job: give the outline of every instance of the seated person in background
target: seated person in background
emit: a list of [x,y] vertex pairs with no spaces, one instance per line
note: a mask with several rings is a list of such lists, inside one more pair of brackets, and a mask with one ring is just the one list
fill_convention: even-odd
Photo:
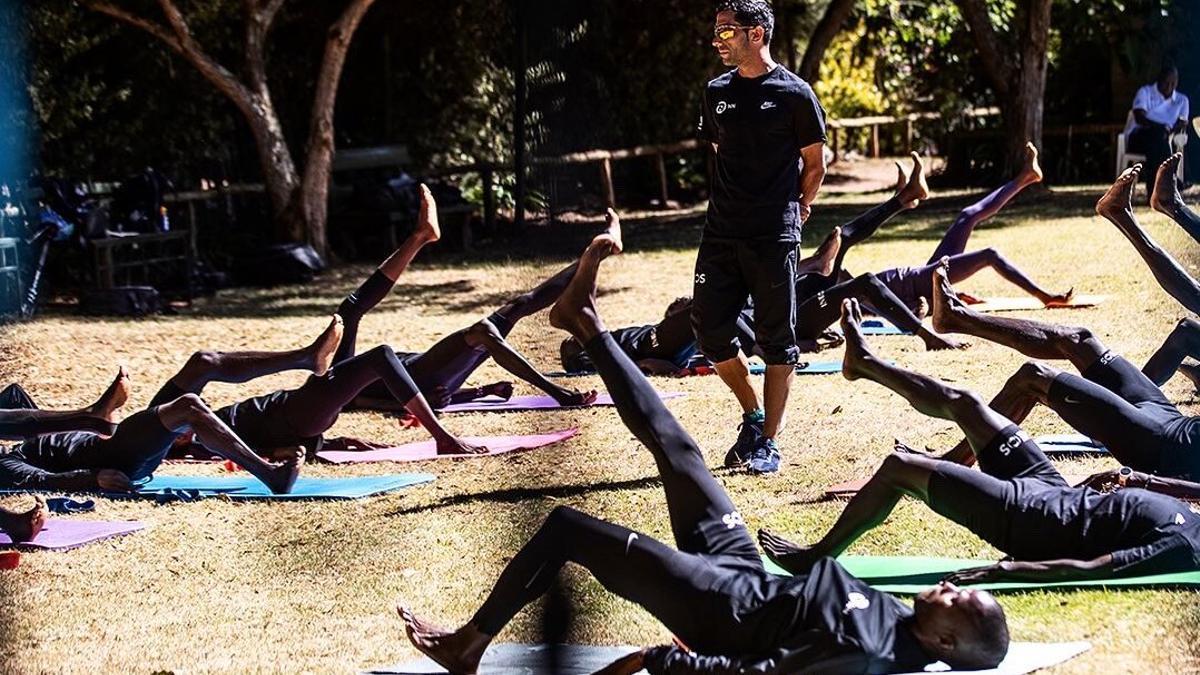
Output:
[[[1155,82],[1143,86],[1136,92],[1132,106],[1132,115],[1123,132],[1126,138],[1126,148],[1128,152],[1145,155],[1147,166],[1156,168],[1172,154],[1171,137],[1184,130],[1190,116],[1189,100],[1185,95],[1177,91],[1179,76],[1177,68],[1167,63],[1161,70]],[[1155,176],[1154,171],[1147,171],[1145,177],[1148,197],[1154,192]]]
[[883,523],[904,494],[920,500],[941,515],[961,525],[1012,558],[993,565],[955,572],[946,578],[955,584],[1000,581],[1058,581],[1194,571],[1200,557],[1200,516],[1177,498],[1127,486],[1109,494],[1067,483],[1032,439],[1010,420],[992,409],[977,394],[880,360],[869,349],[859,329],[861,315],[856,301],[848,300],[843,304],[846,351],[843,373],[850,380],[866,378],[895,391],[921,413],[957,423],[967,437],[968,451],[979,461],[980,472],[957,463],[899,451],[888,456],[869,482],[853,497],[828,533],[812,546],[799,546],[763,531],[758,538],[770,559],[791,572],[808,573],[819,560],[839,555],[866,532]]
[[804,574],[787,579],[767,572],[742,519],[724,489],[707,468],[702,451],[656,395],[649,383],[605,328],[594,303],[599,262],[616,249],[603,234],[585,251],[574,278],[550,314],[551,324],[569,331],[585,346],[626,426],[652,454],[661,475],[675,548],[645,535],[561,505],[552,510],[538,532],[514,555],[473,618],[456,630],[443,630],[400,607],[408,637],[415,647],[452,673],[476,673],[489,644],[522,609],[545,594],[568,561],[583,567],[611,593],[643,607],[686,645],[660,646],[637,651],[600,672],[614,673],[758,673],[764,675],[790,675],[795,673],[904,672],[919,670],[939,659],[956,668],[994,668],[1008,652],[1009,636],[1003,609],[990,594],[941,584],[918,595],[911,607],[851,576],[833,558],[821,559]]

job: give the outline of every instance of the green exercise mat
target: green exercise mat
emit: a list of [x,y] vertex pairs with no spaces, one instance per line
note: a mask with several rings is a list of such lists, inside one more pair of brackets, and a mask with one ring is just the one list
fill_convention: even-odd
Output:
[[[915,594],[935,584],[947,574],[957,570],[992,564],[996,561],[912,556],[847,556],[838,557],[838,562],[853,575],[865,581],[878,590],[905,595]],[[997,582],[972,585],[972,588],[993,591],[1014,591],[1059,588],[1109,587],[1153,587],[1200,588],[1200,569],[1198,571],[1093,580],[1045,582]],[[769,572],[784,575],[789,574],[764,557],[763,559]]]

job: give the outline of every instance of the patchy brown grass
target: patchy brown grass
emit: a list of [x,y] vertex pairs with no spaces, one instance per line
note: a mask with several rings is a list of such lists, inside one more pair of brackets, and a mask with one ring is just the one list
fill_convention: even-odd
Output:
[[[453,416],[445,422],[461,435],[533,432],[578,425],[584,433],[551,449],[480,461],[442,461],[411,465],[311,466],[309,475],[336,476],[403,471],[434,471],[438,481],[399,493],[350,503],[230,503],[219,500],[172,505],[100,500],[92,518],[146,520],[144,533],[66,553],[28,553],[17,571],[0,574],[0,671],[346,672],[412,657],[392,608],[399,598],[450,624],[468,619],[505,563],[554,505],[566,504],[670,540],[654,464],[609,408],[567,413]],[[133,372],[135,388],[129,411],[143,405],[191,352],[201,349],[285,349],[306,343],[323,328],[337,301],[369,271],[361,266],[337,270],[312,286],[223,292],[184,315],[129,321],[51,315],[0,330],[0,381],[21,381],[44,407],[73,407],[91,402],[121,362]],[[896,438],[945,446],[957,438],[951,424],[923,417],[880,386],[811,375],[795,381],[788,426],[781,439],[787,465],[783,474],[762,479],[717,471],[749,524],[813,538],[832,522],[841,505],[815,502],[825,485],[869,474]],[[1039,312],[1037,318],[1084,324],[1137,363],[1147,359],[1184,311],[1163,293],[1117,231],[1089,213],[1095,190],[1071,191],[1017,205],[976,233],[972,246],[996,246],[1052,288],[1111,294],[1111,301],[1094,309]],[[1195,593],[1085,591],[1004,597],[1017,640],[1093,640],[1095,649],[1060,670],[1064,672],[1175,671],[1192,668],[1200,634]],[[555,248],[550,261],[523,251],[485,251],[486,263],[435,262],[414,267],[393,295],[364,321],[359,348],[385,341],[399,348],[422,348],[553,272],[586,240],[586,226],[574,232],[532,234],[533,248]],[[611,326],[653,321],[672,298],[689,293],[698,232],[695,212],[679,221],[631,223],[628,253],[605,264],[601,310]],[[851,549],[856,553],[997,556],[987,545],[914,502],[905,501],[890,520]],[[571,639],[587,643],[660,643],[669,637],[648,614],[611,596],[578,569],[567,573],[578,615]],[[991,395],[1023,357],[981,341],[962,353],[925,353],[914,338],[878,338],[879,350],[901,363]],[[955,196],[903,218],[849,256],[856,272],[923,262],[965,198]],[[734,400],[715,377],[656,381],[657,386],[689,393],[669,405],[718,467],[738,422]],[[512,339],[537,365],[556,370],[558,334],[541,315],[520,324]],[[332,431],[396,443],[423,438],[381,414],[345,414]],[[215,406],[303,381],[303,374],[287,373],[240,386],[211,386],[205,397]],[[806,250],[833,225],[878,196],[842,196],[823,202],[806,241]],[[1143,216],[1154,236],[1181,258],[1197,244],[1160,216]],[[536,640],[537,609],[521,613],[501,640]],[[975,294],[1016,294],[989,273],[963,286]],[[1040,409],[1025,425],[1032,434],[1067,430],[1062,422]],[[1167,386],[1168,395],[1194,413],[1194,394],[1179,377]],[[1069,473],[1083,473],[1110,463],[1095,460],[1062,464]],[[505,379],[490,363],[475,376],[476,383]],[[209,466],[173,466],[169,472],[216,472]]]

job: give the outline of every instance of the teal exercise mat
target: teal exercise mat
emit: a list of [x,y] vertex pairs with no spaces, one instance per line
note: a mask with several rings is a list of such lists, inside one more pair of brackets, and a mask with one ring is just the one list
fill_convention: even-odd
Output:
[[1047,456],[1097,456],[1110,454],[1108,449],[1101,444],[1081,434],[1053,434],[1035,437],[1034,440]]
[[[356,499],[393,491],[435,480],[436,476],[425,473],[411,473],[342,478],[322,478],[300,477],[289,494],[274,494],[262,483],[250,475],[220,476],[155,476],[133,493],[103,493],[112,498],[144,498],[160,500],[174,498],[185,500],[217,496],[238,499],[302,500],[307,499],[331,500],[340,499]],[[6,490],[2,492],[23,492],[18,490]]]
[[[486,651],[478,672],[482,675],[588,675],[639,649],[635,647],[568,645],[547,646],[503,643],[494,645]],[[928,665],[923,672],[935,672],[953,675],[969,672],[973,675],[1021,675],[1063,663],[1092,648],[1089,642],[1051,643],[1012,642],[1005,660],[995,669],[972,671],[953,671],[940,662]],[[427,675],[447,672],[427,657],[396,665],[363,671],[365,675]],[[555,665],[553,671],[550,664],[550,653],[554,653]]]
[[860,325],[860,329],[863,335],[870,336],[892,336],[911,335],[913,334],[902,329],[885,319],[881,318],[864,318]]
[[[814,362],[802,362],[796,366],[796,374],[813,374],[815,375],[840,373],[842,369],[842,361],[816,361]],[[749,373],[757,375],[765,374],[766,369],[765,364],[758,362],[751,362],[749,365]]]
[[[837,560],[846,570],[878,590],[903,595],[914,595],[936,584],[947,574],[958,570],[994,564],[993,560],[968,560],[948,558],[909,556],[842,556]],[[1089,580],[1045,582],[995,582],[969,585],[973,588],[992,591],[1018,591],[1063,588],[1113,587],[1140,588],[1148,587],[1200,588],[1200,570],[1195,571],[1131,577]],[[767,571],[785,576],[789,574],[763,556]]]

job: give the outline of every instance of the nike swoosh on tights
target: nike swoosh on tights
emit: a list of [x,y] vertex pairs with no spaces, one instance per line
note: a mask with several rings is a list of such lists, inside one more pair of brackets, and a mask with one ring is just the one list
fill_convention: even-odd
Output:
[[625,550],[625,554],[628,555],[632,545],[638,538],[638,534],[634,533],[630,533],[628,536],[626,545]]

